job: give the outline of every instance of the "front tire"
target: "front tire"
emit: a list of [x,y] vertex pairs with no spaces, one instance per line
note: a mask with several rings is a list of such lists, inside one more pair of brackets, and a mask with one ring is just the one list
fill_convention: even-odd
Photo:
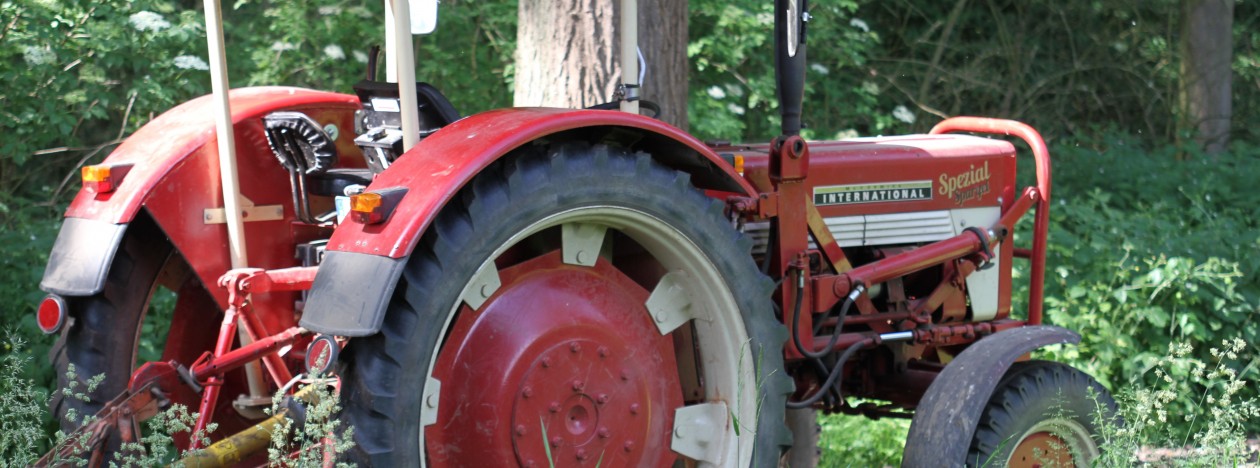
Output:
[[1065,364],[1047,361],[1028,361],[1014,364],[995,390],[979,421],[967,460],[968,466],[1006,466],[1010,467],[1061,466],[1088,467],[1100,454],[1100,424],[1115,422],[1117,404],[1104,387],[1088,375]]
[[670,466],[679,455],[728,466],[769,466],[775,464],[789,436],[784,426],[784,402],[792,384],[783,371],[781,347],[787,333],[770,312],[771,282],[759,273],[749,254],[750,244],[723,217],[723,205],[694,189],[685,174],[664,168],[647,156],[609,147],[574,143],[522,150],[481,173],[441,212],[412,254],[378,334],[348,344],[343,375],[344,415],[354,429],[357,458],[377,466],[577,466]]

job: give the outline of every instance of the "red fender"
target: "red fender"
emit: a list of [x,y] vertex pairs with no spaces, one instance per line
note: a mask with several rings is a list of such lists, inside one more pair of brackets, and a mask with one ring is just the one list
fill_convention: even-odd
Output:
[[368,190],[405,186],[408,190],[386,223],[369,225],[346,221],[333,234],[300,325],[310,330],[333,335],[362,336],[377,332],[384,315],[384,310],[407,258],[423,233],[445,205],[483,169],[513,150],[541,138],[619,142],[635,149],[647,152],[664,165],[690,173],[693,183],[704,189],[756,196],[756,190],[706,145],[679,129],[654,119],[617,111],[520,108],[489,111],[460,120],[426,138],[373,181]]
[[[617,141],[631,141],[635,149],[649,152],[664,165],[691,173],[693,182],[701,188],[756,196],[756,190],[706,145],[679,129],[655,119],[617,111],[553,109],[547,108],[516,108],[495,110],[468,117],[446,127],[425,139],[374,180],[368,190],[392,187],[407,187],[408,191],[387,222],[378,226],[348,222],[339,227],[329,243],[329,250],[361,253],[399,258],[409,255],[422,233],[444,205],[468,182],[486,167],[514,149],[549,135],[574,130],[597,136],[604,132]],[[618,130],[629,135],[610,136]]]
[[[41,288],[73,296],[100,292],[122,231],[144,208],[196,272],[203,284],[212,285],[229,267],[226,224],[207,224],[204,210],[223,207],[213,102],[208,95],[182,104],[148,123],[113,151],[102,164],[132,164],[131,168],[114,191],[103,194],[81,189],[65,214],[67,218],[50,259]],[[294,266],[293,243],[306,235],[291,228],[292,210],[287,172],[277,163],[263,135],[261,117],[280,109],[297,110],[312,116],[320,124],[336,123],[340,131],[337,144],[343,165],[363,167],[363,162],[353,142],[353,112],[360,107],[356,96],[285,87],[233,89],[230,94],[242,195],[257,205],[284,205],[284,219],[272,221],[245,222],[250,267],[279,268]],[[92,233],[76,232],[102,229],[117,233],[113,238],[82,248]],[[216,288],[208,288],[225,307],[226,294]]]

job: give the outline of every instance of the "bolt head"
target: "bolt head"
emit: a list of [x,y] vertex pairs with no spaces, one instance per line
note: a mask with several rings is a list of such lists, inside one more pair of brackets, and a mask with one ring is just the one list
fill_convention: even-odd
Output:
[[571,342],[569,347],[570,351],[574,353],[579,353],[581,350],[581,344],[575,341]]
[[562,444],[562,439],[559,437],[552,437],[550,441],[551,446],[554,447],[558,447]]
[[607,357],[609,353],[609,349],[606,347],[602,346],[600,347],[599,347],[597,351],[598,355],[602,358]]
[[553,413],[557,413],[560,411],[561,407],[559,403],[557,402],[551,402],[548,408],[549,412]]
[[533,390],[531,386],[525,386],[522,391],[522,395],[524,398],[528,398],[532,396],[533,394]]
[[640,408],[639,404],[635,403],[630,405],[629,410],[631,414],[638,414]]
[[600,427],[597,432],[598,436],[601,438],[609,438],[611,435],[611,431],[606,427]]
[[574,380],[572,383],[572,389],[575,391],[581,391],[584,387],[584,382],[580,380]]
[[541,361],[541,365],[543,368],[547,368],[551,367],[552,363],[552,361],[550,357],[543,357]]
[[517,425],[515,428],[515,432],[517,436],[522,436],[526,435],[527,431],[526,427],[523,425]]
[[430,408],[430,409],[437,408],[438,404],[438,395],[435,393],[427,396],[425,400],[426,400],[426,406]]
[[579,449],[576,453],[576,458],[583,461],[590,457],[589,456],[587,452],[583,449]]
[[597,399],[597,403],[602,404],[606,403],[609,399],[610,398],[608,394],[604,394],[602,393],[598,395]]
[[634,448],[635,444],[634,441],[626,441],[623,445],[623,450],[626,452],[631,452]]

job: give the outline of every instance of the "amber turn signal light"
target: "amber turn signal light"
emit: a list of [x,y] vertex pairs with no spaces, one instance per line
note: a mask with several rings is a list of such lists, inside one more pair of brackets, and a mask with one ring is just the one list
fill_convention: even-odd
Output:
[[350,197],[350,216],[356,222],[364,224],[374,224],[381,223],[387,220],[407,191],[405,188],[396,187],[360,193]]
[[131,168],[132,164],[103,164],[99,165],[84,166],[81,170],[81,175],[84,188],[97,193],[106,193],[113,192],[117,188]]

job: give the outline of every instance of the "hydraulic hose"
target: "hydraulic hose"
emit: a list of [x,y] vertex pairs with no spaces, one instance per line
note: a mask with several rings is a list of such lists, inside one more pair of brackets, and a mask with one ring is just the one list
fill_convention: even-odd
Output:
[[[818,391],[813,395],[801,401],[787,401],[786,406],[790,409],[799,409],[811,407],[823,398],[827,394],[829,389],[836,385],[837,381],[843,374],[845,363],[860,349],[869,346],[876,341],[872,338],[867,338],[860,342],[856,343],[845,350],[841,355],[834,366],[830,374]],[[836,388],[838,399],[843,399],[843,392],[838,388]]]

